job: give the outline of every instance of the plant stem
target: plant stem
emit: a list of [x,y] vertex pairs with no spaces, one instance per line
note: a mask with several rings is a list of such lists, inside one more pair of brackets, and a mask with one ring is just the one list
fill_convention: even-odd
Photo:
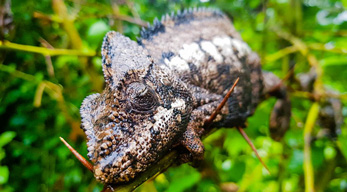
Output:
[[7,41],[0,41],[0,49],[5,49],[9,50],[22,51],[28,52],[41,54],[45,56],[50,55],[48,56],[66,55],[85,56],[91,57],[96,55],[96,52],[92,51],[86,51],[70,49],[51,49],[40,47],[35,46],[18,44]]
[[311,158],[311,145],[310,147],[311,141],[311,134],[319,113],[319,105],[316,101],[311,107],[309,111],[307,119],[304,128],[304,167],[305,187],[305,192],[313,192],[314,190],[314,175],[312,163]]

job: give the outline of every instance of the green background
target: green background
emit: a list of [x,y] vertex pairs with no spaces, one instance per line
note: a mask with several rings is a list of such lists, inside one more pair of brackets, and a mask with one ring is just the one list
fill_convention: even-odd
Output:
[[[346,104],[347,98],[347,23],[346,0],[233,0],[200,1],[194,0],[180,1],[176,0],[168,1],[157,0],[137,1],[120,0],[116,1],[76,0],[48,0],[34,1],[12,0],[11,6],[8,1],[1,0],[0,18],[7,24],[0,26],[1,41],[0,52],[0,191],[101,191],[102,185],[97,183],[90,172],[80,164],[60,141],[59,136],[63,137],[85,157],[87,152],[84,135],[80,128],[79,108],[83,99],[91,93],[100,92],[103,88],[103,79],[101,67],[100,47],[104,34],[110,30],[118,31],[134,39],[139,35],[143,21],[150,21],[166,13],[190,7],[213,7],[221,9],[233,20],[235,26],[249,46],[261,56],[263,68],[273,72],[282,78],[286,76],[290,67],[295,65],[294,75],[307,72],[313,64],[320,71],[314,94],[324,95],[327,90],[335,90],[334,96]],[[236,191],[307,191],[312,185],[305,184],[305,180],[314,179],[314,188],[318,191],[347,191],[347,133],[346,124],[342,125],[341,133],[336,139],[320,133],[324,129],[315,123],[318,108],[326,97],[314,101],[307,97],[307,93],[299,91],[294,77],[284,83],[289,87],[293,107],[292,112],[291,127],[281,142],[275,142],[269,137],[268,124],[269,115],[275,100],[269,99],[261,104],[253,117],[249,118],[247,132],[270,170],[271,176],[267,173],[236,129],[222,129],[205,139],[205,160],[199,168],[193,168],[186,164],[171,169],[144,184],[136,191]],[[313,138],[304,153],[304,127]],[[312,171],[304,170],[304,162],[313,167]],[[342,107],[343,116],[347,116],[347,107]],[[66,49],[57,55],[57,49]],[[311,160],[305,158],[307,154],[311,154]],[[31,45],[26,48],[19,45]]]

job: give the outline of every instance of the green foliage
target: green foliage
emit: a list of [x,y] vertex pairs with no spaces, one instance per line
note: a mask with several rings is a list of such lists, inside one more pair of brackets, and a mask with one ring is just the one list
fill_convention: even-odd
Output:
[[[0,191],[101,191],[102,185],[96,182],[91,173],[80,164],[59,140],[59,136],[66,138],[81,155],[86,156],[85,136],[79,127],[80,121],[79,108],[83,99],[88,95],[103,90],[103,78],[101,68],[100,48],[104,34],[110,30],[120,31],[134,40],[139,34],[142,24],[166,13],[185,8],[202,6],[219,8],[231,17],[235,26],[249,46],[261,56],[264,69],[271,71],[283,79],[291,67],[295,65],[294,75],[308,72],[313,65],[322,72],[317,77],[322,84],[316,83],[314,94],[330,93],[346,104],[347,44],[346,0],[231,0],[197,0],[169,1],[157,0],[135,1],[70,1],[52,0],[30,1],[12,0],[9,24],[0,29],[7,41],[18,43],[12,48],[0,43],[0,116],[1,128],[0,145]],[[291,89],[292,113],[291,128],[280,143],[270,139],[268,129],[268,118],[275,100],[270,99],[260,104],[254,115],[248,119],[248,126],[246,130],[270,170],[271,176],[263,168],[249,147],[235,129],[220,129],[205,139],[205,160],[198,169],[185,165],[171,168],[164,173],[140,186],[136,191],[236,191],[302,191],[310,186],[303,181],[314,179],[314,188],[318,191],[347,191],[347,133],[346,124],[342,125],[341,132],[335,140],[324,133],[324,129],[316,122],[308,134],[313,137],[305,151],[304,128],[307,124],[306,119],[313,103],[306,93],[299,90],[295,78],[291,78],[284,83]],[[55,55],[32,53],[40,47],[63,49],[70,53]],[[322,98],[314,101],[322,106],[325,99],[324,94]],[[312,166],[313,175],[309,175],[310,169],[303,169],[307,164]],[[34,46],[20,50],[17,44]],[[343,116],[347,115],[346,107],[343,107]],[[1,0],[2,5],[10,2]],[[310,153],[311,161],[306,157]]]
[[[8,182],[9,174],[10,174],[9,171],[8,167],[4,165],[1,165],[1,161],[6,157],[6,153],[3,147],[11,141],[16,135],[16,133],[12,131],[6,131],[0,135],[0,186],[5,184]],[[4,191],[8,191],[10,190],[10,186],[9,188],[8,186],[4,188]]]

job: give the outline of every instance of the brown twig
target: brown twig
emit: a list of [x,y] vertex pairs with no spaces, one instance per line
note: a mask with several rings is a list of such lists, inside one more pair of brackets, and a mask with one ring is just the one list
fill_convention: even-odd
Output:
[[80,154],[71,146],[61,137],[59,137],[60,139],[66,146],[75,156],[86,168],[92,172],[93,172],[93,165],[89,162]]
[[[47,55],[45,55],[46,64],[47,68],[47,73],[48,71],[49,76],[54,78],[55,77],[54,73],[54,69],[52,61],[51,56]],[[41,37],[40,36],[39,40],[42,46],[49,49],[53,49],[55,48],[44,39]]]

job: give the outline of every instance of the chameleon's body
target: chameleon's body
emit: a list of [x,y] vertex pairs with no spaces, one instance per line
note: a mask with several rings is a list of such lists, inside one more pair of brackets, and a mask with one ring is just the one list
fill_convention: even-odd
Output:
[[[153,25],[141,32],[141,37],[137,43],[116,32],[109,32],[105,37],[102,49],[103,65],[106,87],[102,93],[89,96],[85,99],[81,107],[82,125],[88,140],[88,156],[94,164],[94,174],[97,179],[105,183],[127,182],[156,162],[169,152],[174,147],[183,146],[187,149],[182,156],[184,161],[199,160],[203,158],[204,147],[200,139],[204,131],[204,124],[222,100],[227,91],[239,76],[240,80],[227,103],[213,122],[212,127],[226,127],[243,126],[247,118],[252,115],[257,105],[263,98],[265,93],[280,82],[278,78],[271,74],[262,72],[258,56],[244,43],[228,18],[218,10],[197,9],[199,10],[190,10],[170,16],[164,16],[161,21],[155,20]],[[281,88],[269,93],[281,98],[275,107],[277,113],[273,113],[271,119],[279,121],[271,125],[272,130],[279,130],[279,134],[272,134],[276,137],[281,137],[289,125],[290,103],[285,94],[285,90]]]

